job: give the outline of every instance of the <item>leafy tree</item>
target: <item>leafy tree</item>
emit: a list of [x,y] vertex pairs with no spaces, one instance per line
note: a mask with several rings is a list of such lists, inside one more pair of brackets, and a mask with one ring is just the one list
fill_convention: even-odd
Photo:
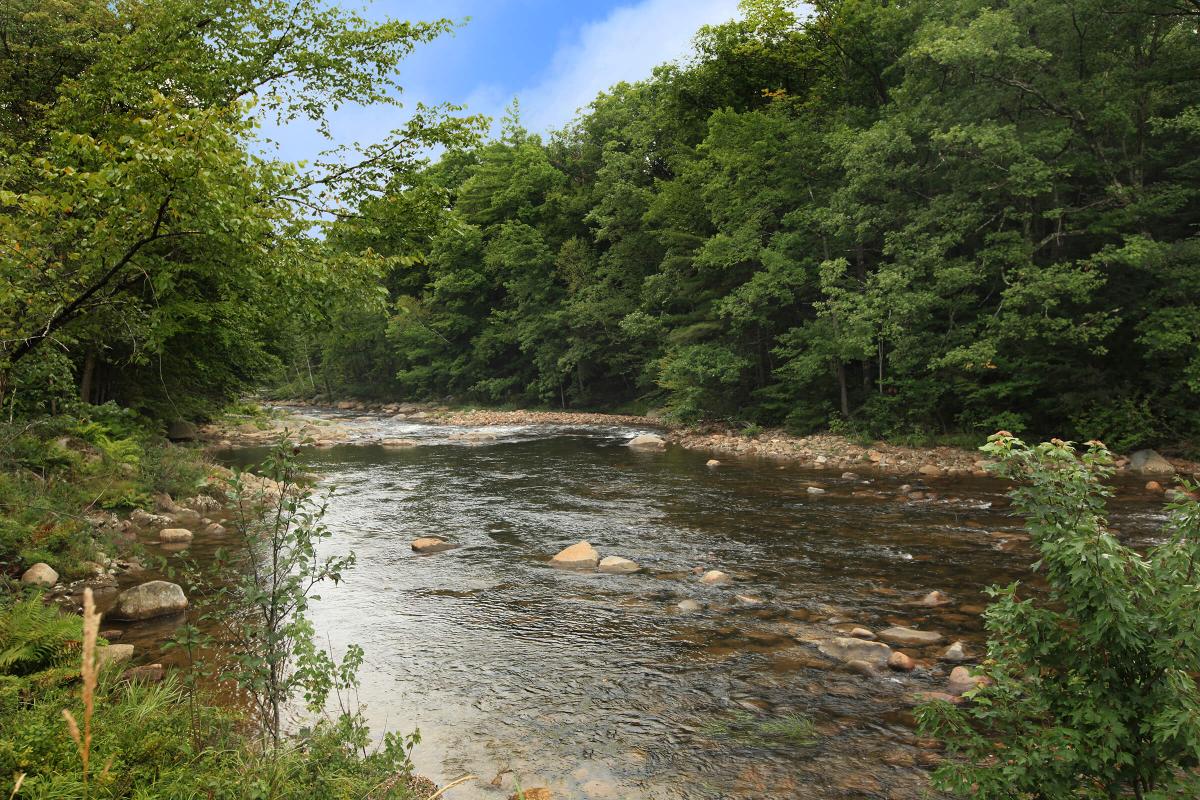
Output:
[[1025,515],[1047,590],[1023,597],[1019,584],[990,590],[997,599],[984,615],[990,641],[982,672],[988,681],[970,692],[971,705],[956,708],[938,700],[918,712],[923,730],[946,741],[950,756],[935,774],[935,783],[960,795],[981,798],[1171,798],[1196,796],[1200,789],[1200,693],[1194,677],[1200,667],[1200,629],[1193,611],[1200,599],[1194,572],[1200,553],[1200,503],[1185,497],[1171,504],[1164,541],[1143,554],[1120,542],[1108,525],[1103,502],[1112,491],[1102,482],[1113,473],[1112,457],[1102,443],[1092,441],[1080,456],[1071,443],[1058,440],[1031,447],[1004,431],[991,437],[983,451],[998,461],[998,474],[1024,484],[1012,494],[1016,507]]

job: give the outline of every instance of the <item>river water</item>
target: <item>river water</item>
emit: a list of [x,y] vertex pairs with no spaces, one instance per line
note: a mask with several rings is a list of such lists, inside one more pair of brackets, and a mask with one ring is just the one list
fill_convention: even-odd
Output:
[[[997,481],[910,483],[937,496],[913,502],[900,493],[901,479],[867,474],[841,477],[765,460],[728,461],[706,468],[707,455],[690,451],[638,452],[624,446],[635,428],[499,427],[477,429],[488,441],[464,442],[462,429],[362,417],[349,421],[361,443],[305,452],[303,459],[325,488],[337,487],[326,522],[334,532],[330,551],[355,551],[359,562],[339,587],[324,587],[311,616],[337,652],[354,642],[366,649],[360,696],[374,730],[421,731],[416,770],[443,784],[469,772],[478,778],[450,792],[448,798],[505,798],[519,786],[548,786],[557,798],[918,798],[935,755],[912,729],[911,698],[915,691],[943,689],[951,666],[936,660],[943,647],[907,651],[921,662],[915,673],[854,674],[824,657],[804,638],[860,625],[875,630],[898,624],[939,631],[977,655],[982,651],[981,586],[1028,578],[1032,559]],[[644,571],[622,576],[556,570],[547,565],[553,553],[583,538],[602,553],[635,559]],[[1133,498],[1116,504],[1116,527],[1136,537],[1150,536],[1161,520],[1156,506]],[[462,547],[433,555],[415,555],[409,542],[427,534],[446,537]],[[736,579],[731,586],[705,588],[693,571],[723,569]],[[415,439],[419,446],[401,449],[365,444],[380,435]],[[935,609],[919,605],[920,598],[936,588],[952,601]],[[244,450],[223,454],[230,462],[253,463],[263,451]],[[705,605],[688,614],[675,606],[687,598]]]

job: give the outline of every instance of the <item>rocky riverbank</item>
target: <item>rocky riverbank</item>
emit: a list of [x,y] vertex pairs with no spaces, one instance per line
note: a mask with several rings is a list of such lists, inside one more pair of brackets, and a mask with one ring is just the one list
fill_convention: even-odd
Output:
[[[385,417],[399,421],[473,427],[531,425],[625,426],[656,429],[666,444],[728,458],[758,458],[815,469],[861,472],[928,479],[988,476],[987,463],[977,451],[949,446],[909,447],[878,441],[866,445],[837,434],[827,433],[798,437],[775,428],[752,433],[707,425],[697,427],[674,425],[656,417],[585,412],[467,409],[408,403],[375,403],[347,399],[323,407],[303,401],[284,401],[275,406],[276,416],[213,423],[201,429],[201,437],[216,446],[259,445],[275,442],[283,431],[321,448],[354,441],[353,417],[332,419],[319,416],[323,411],[350,412]],[[1152,493],[1166,493],[1177,476],[1200,476],[1200,463],[1177,458],[1165,458],[1151,449],[1117,457],[1117,473],[1147,477],[1146,490]],[[414,444],[407,440],[367,439],[359,443],[407,446]]]

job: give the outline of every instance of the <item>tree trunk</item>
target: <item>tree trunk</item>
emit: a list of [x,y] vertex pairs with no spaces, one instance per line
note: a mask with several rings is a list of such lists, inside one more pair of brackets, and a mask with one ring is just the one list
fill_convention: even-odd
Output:
[[837,375],[839,386],[840,396],[841,412],[844,418],[848,419],[850,415],[848,400],[848,392],[845,363],[837,361]]
[[79,393],[81,401],[86,404],[92,403],[94,394],[94,380],[96,364],[96,357],[94,351],[88,351],[85,357],[81,376]]

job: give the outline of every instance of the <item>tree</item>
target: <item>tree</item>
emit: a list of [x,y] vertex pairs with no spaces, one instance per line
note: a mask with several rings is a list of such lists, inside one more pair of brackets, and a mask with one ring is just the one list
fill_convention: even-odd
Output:
[[[223,325],[236,316],[215,310],[214,301],[265,307],[301,306],[315,286],[352,283],[364,277],[331,269],[309,233],[313,214],[336,214],[357,203],[394,171],[410,164],[421,148],[467,134],[474,122],[449,118],[445,110],[417,108],[409,121],[386,139],[355,153],[335,147],[307,171],[263,157],[259,121],[285,123],[302,120],[326,130],[326,109],[345,103],[397,104],[396,65],[413,47],[450,28],[448,23],[375,22],[314,0],[220,3],[196,0],[112,4],[88,0],[59,0],[52,4],[18,0],[0,10],[0,26],[6,45],[0,59],[6,101],[0,115],[0,140],[7,155],[0,169],[0,403],[10,389],[15,367],[50,345],[71,354],[79,364],[120,343],[127,361],[188,342],[163,332],[189,317]],[[238,359],[256,377],[270,354],[260,323],[251,326],[260,353]]]

